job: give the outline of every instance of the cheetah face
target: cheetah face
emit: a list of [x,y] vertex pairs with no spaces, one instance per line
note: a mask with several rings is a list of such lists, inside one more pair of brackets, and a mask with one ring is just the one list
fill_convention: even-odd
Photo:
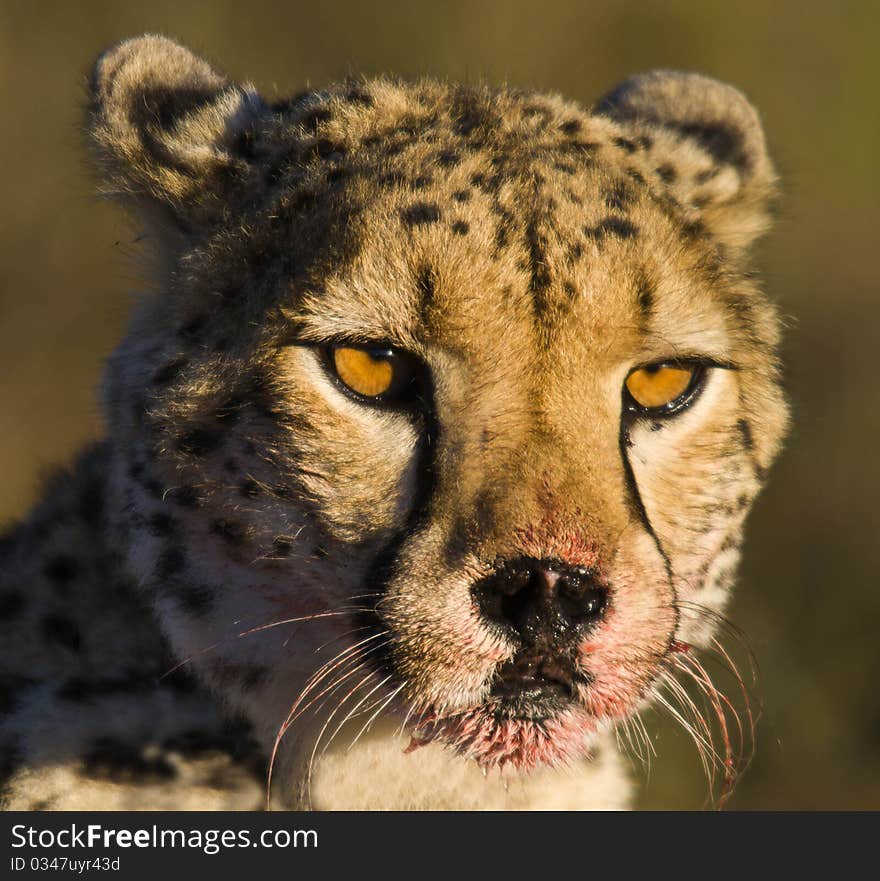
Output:
[[625,720],[679,670],[701,670],[690,648],[708,645],[733,578],[744,518],[779,447],[787,418],[776,366],[777,322],[748,272],[748,246],[763,229],[774,178],[756,114],[737,91],[702,77],[665,72],[630,79],[588,113],[558,98],[426,82],[357,81],[270,106],[168,40],[145,37],[110,50],[96,67],[91,128],[109,190],[136,205],[153,245],[155,286],[108,372],[106,403],[119,445],[115,485],[127,525],[125,544],[179,655],[257,722],[270,747],[287,739],[306,752],[353,720],[359,729],[384,711],[419,745],[436,740],[487,767],[556,765],[586,754],[596,732]]

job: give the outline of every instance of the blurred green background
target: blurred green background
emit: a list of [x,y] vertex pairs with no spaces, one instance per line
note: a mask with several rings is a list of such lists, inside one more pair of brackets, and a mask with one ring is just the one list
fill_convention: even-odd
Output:
[[[787,318],[787,380],[795,406],[795,425],[788,447],[752,517],[741,586],[729,615],[746,633],[760,667],[759,693],[764,705],[755,760],[730,803],[735,808],[880,808],[880,532],[877,439],[880,435],[878,264],[880,260],[880,4],[741,1],[735,3],[559,0],[494,2],[205,3],[153,0],[148,4],[93,2],[36,4],[0,1],[0,98],[4,119],[0,150],[0,431],[0,522],[23,516],[38,494],[41,473],[69,460],[82,442],[102,431],[94,394],[103,361],[122,332],[137,277],[131,263],[133,233],[117,208],[96,201],[79,127],[89,66],[104,46],[138,32],[159,31],[178,38],[221,64],[233,77],[252,79],[267,95],[282,95],[353,72],[436,75],[469,81],[481,79],[557,91],[588,104],[609,87],[635,71],[662,66],[702,71],[741,87],[760,109],[784,185],[781,218],[758,257],[769,289]],[[706,790],[694,748],[673,726],[648,716],[659,756],[639,799],[642,807],[700,807]]]

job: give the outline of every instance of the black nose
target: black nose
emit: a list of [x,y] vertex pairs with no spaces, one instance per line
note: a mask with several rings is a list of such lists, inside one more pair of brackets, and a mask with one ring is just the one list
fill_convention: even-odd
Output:
[[501,564],[490,576],[479,581],[472,590],[483,615],[518,637],[523,647],[560,648],[580,637],[601,619],[608,605],[608,592],[599,582],[594,571],[584,567],[576,567],[556,561],[521,558]]

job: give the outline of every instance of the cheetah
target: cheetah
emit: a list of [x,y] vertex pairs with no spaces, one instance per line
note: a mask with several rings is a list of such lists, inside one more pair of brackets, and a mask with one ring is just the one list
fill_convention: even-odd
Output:
[[754,277],[751,246],[768,227],[777,182],[757,113],[738,90],[701,75],[662,70],[634,76],[586,110],[555,95],[438,81],[353,78],[272,103],[166,37],[147,35],[121,42],[99,57],[91,79],[87,127],[104,193],[126,205],[139,227],[146,277],[127,334],[108,362],[101,392],[108,433],[51,483],[32,515],[3,538],[0,576],[2,801],[6,809],[614,809],[630,807],[634,787],[619,737],[635,731],[640,710],[658,703],[687,718],[686,676],[715,695],[699,657],[718,648],[716,625],[733,585],[746,516],[784,439],[789,413],[780,382],[778,317]]

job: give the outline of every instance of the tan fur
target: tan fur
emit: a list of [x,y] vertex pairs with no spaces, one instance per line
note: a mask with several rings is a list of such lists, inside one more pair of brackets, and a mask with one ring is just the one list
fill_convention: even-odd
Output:
[[[748,246],[765,230],[775,179],[756,112],[736,90],[701,76],[660,71],[628,80],[587,112],[558,97],[420,81],[352,80],[272,106],[163,37],[144,37],[112,47],[96,64],[89,124],[106,191],[126,203],[145,226],[152,284],[107,372],[103,394],[111,435],[9,540],[14,556],[0,577],[18,622],[5,630],[12,709],[0,727],[9,758],[8,806],[93,807],[250,807],[274,749],[273,798],[279,805],[372,808],[623,808],[630,793],[611,734],[661,689],[681,644],[708,645],[732,584],[744,519],[782,442],[788,414],[778,383],[776,316],[751,277]],[[610,611],[575,650],[585,678],[555,745],[569,765],[482,773],[471,759],[436,741],[404,753],[406,732],[423,739],[425,719],[455,718],[487,705],[494,677],[517,647],[482,619],[473,591],[503,560],[556,559],[591,567],[609,591]],[[429,380],[419,408],[405,411],[368,406],[343,393],[326,368],[322,348],[338,342],[391,344],[419,363]],[[632,367],[676,358],[712,362],[694,404],[668,419],[629,418],[621,390]],[[162,674],[181,664],[199,682],[176,690]],[[224,715],[242,718],[227,736]]]

